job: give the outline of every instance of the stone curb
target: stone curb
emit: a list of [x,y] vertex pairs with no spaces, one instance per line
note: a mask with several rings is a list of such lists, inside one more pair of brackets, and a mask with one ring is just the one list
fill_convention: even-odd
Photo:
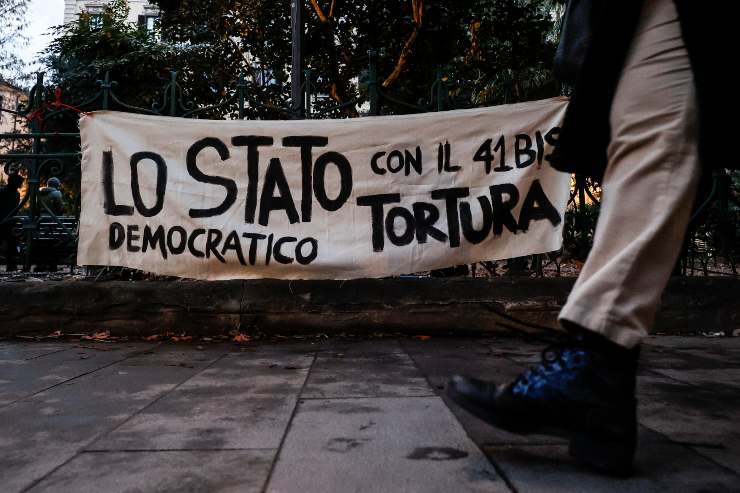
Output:
[[[118,336],[143,336],[171,331],[196,335],[220,334],[235,330],[282,334],[314,332],[334,333],[401,332],[427,334],[455,331],[486,333],[507,330],[505,326],[517,326],[507,316],[546,326],[555,326],[557,313],[565,301],[574,281],[570,278],[510,278],[393,279],[342,281],[291,281],[267,280],[206,282],[200,281],[118,281],[0,282],[0,337],[30,333],[47,333],[57,330],[67,333],[107,330]],[[655,332],[673,334],[705,332],[724,332],[730,334],[740,326],[740,279],[725,277],[684,277],[673,279],[665,294]]]

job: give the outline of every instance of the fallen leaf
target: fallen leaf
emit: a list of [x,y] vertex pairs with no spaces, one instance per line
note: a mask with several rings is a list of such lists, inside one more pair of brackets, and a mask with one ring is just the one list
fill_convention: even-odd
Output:
[[416,339],[422,341],[427,341],[431,339],[431,336],[425,335],[418,335],[413,337]]
[[245,343],[250,341],[251,340],[250,336],[247,335],[243,333],[239,333],[235,335],[234,335],[232,341],[238,343]]
[[170,340],[173,342],[188,342],[193,340],[192,336],[185,335],[182,335],[178,336],[172,336]]
[[86,335],[81,338],[84,340],[91,340],[100,341],[107,340],[110,336],[110,332],[108,331],[99,331],[101,332],[97,332],[92,335]]

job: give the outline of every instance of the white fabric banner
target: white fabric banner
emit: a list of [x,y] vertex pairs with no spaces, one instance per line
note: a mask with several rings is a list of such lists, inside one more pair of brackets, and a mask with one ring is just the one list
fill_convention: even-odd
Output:
[[80,118],[82,142],[82,204],[78,258],[79,265],[125,266],[160,274],[210,280],[243,278],[344,279],[397,275],[481,261],[509,258],[556,250],[561,247],[563,216],[569,194],[570,175],[552,169],[547,159],[556,142],[567,101],[560,98],[512,105],[414,115],[331,120],[264,121],[216,121],[149,116],[103,111]]

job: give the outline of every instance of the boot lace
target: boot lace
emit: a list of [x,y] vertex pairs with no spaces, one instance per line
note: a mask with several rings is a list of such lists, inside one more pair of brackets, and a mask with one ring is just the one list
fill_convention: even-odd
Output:
[[577,369],[584,367],[588,361],[588,353],[581,347],[574,343],[574,339],[568,338],[556,342],[546,347],[541,353],[541,359],[540,363],[521,374],[514,382],[512,386],[512,393],[520,395],[530,395],[539,394],[547,387],[562,389],[577,376]]

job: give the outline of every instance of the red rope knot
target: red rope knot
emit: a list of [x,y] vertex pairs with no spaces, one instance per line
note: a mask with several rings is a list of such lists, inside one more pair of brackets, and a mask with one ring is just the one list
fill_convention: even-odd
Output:
[[90,115],[91,113],[82,110],[74,106],[62,102],[62,89],[58,86],[54,89],[55,101],[50,105],[56,109],[60,109],[62,108],[70,110],[75,112],[79,114]]
[[45,110],[50,107],[57,110],[62,109],[67,109],[79,114],[88,115],[92,115],[92,113],[84,111],[72,105],[67,104],[62,101],[62,90],[58,85],[54,91],[54,100],[50,103],[45,102],[36,110],[26,115],[26,119],[29,121],[37,121],[41,125],[43,121],[43,115]]

